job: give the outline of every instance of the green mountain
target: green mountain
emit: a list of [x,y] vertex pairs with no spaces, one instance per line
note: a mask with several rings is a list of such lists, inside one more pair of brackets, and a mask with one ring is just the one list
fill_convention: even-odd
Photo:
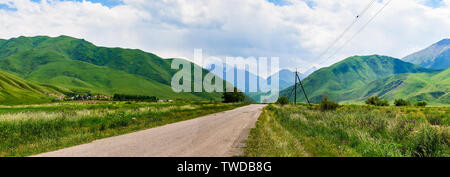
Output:
[[43,103],[48,102],[58,96],[63,95],[55,90],[50,88],[31,83],[27,81],[12,74],[7,73],[0,70],[0,104],[3,105],[28,104]]
[[[335,100],[340,102],[355,98],[355,95],[348,94],[366,86],[372,82],[381,79],[386,78],[395,74],[430,72],[431,70],[387,56],[371,55],[373,56],[356,56],[348,58],[327,68],[323,68],[313,73],[303,80],[303,82],[306,91],[309,97],[312,102],[320,102],[321,98],[321,95],[325,94],[329,95],[330,99]],[[293,101],[293,94],[291,94],[292,86],[280,92],[280,95],[287,96]],[[305,101],[301,89],[297,89],[298,101]]]
[[428,68],[433,69],[445,69],[449,67],[450,65],[450,39],[444,39],[434,44],[427,48],[403,58],[403,60],[409,62]]
[[[21,37],[0,41],[0,69],[14,73],[30,81],[71,89],[74,92],[87,92],[110,95],[117,93],[122,94],[127,94],[155,96],[164,99],[188,99],[201,100],[220,99],[221,93],[177,93],[173,92],[170,85],[172,76],[178,71],[171,69],[171,63],[172,59],[163,59],[153,54],[139,50],[131,49],[113,48],[99,47],[82,39],[78,39],[66,36],[62,36],[54,38],[43,36],[36,37]],[[205,75],[207,70],[203,70]]]
[[434,71],[419,73],[398,74],[382,79],[374,81],[365,86],[354,91],[343,94],[349,99],[355,99],[351,102],[364,100],[371,96],[375,96],[392,101],[397,98],[407,99],[413,102],[424,101],[435,104],[450,104],[450,68],[443,71]]

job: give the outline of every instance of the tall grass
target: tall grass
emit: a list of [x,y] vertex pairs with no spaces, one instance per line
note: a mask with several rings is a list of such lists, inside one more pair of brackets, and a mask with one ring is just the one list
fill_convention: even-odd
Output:
[[[290,134],[291,139],[286,140],[285,142],[291,142],[296,141],[300,142],[298,148],[304,150],[312,156],[323,156],[332,157],[336,156],[379,157],[450,157],[450,151],[449,145],[450,132],[449,125],[450,109],[447,107],[428,108],[406,107],[383,107],[361,106],[342,106],[335,111],[323,112],[317,107],[295,106],[290,106],[280,107],[275,105],[271,105],[266,108],[267,113],[260,117],[257,128],[252,131],[245,150],[247,156],[280,156],[274,152],[287,150],[269,145],[272,143],[259,143],[264,141],[261,137],[266,136],[261,127],[262,122],[269,120],[275,123],[265,125],[272,128],[276,126],[281,126],[280,131],[286,132],[283,134]],[[297,156],[296,153],[291,153],[292,156]],[[265,140],[270,140],[270,137],[266,137]],[[264,152],[257,149],[266,149]]]
[[90,142],[96,139],[117,135],[185,120],[191,119],[200,116],[231,109],[244,105],[242,104],[200,103],[145,103],[125,104],[121,103],[93,104],[71,103],[67,104],[39,105],[0,108],[0,156],[25,156],[55,150],[66,147]]

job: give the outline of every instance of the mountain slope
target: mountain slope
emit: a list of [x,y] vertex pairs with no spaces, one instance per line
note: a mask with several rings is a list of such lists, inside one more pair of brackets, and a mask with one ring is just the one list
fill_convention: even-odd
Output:
[[6,70],[15,73],[28,80],[57,86],[71,89],[73,91],[89,92],[110,95],[117,93],[124,94],[134,94],[154,96],[165,99],[216,99],[220,99],[221,93],[177,93],[173,92],[170,85],[172,76],[178,71],[171,69],[171,59],[163,59],[155,55],[138,50],[115,48],[98,47],[87,41],[66,36],[62,36],[54,38],[43,36],[37,37],[21,37],[8,40],[0,46],[0,69]]
[[48,95],[58,96],[56,95],[63,95],[52,89],[37,85],[26,81],[21,78],[5,72],[0,71],[0,104],[3,105],[27,104],[43,103],[51,101],[53,97]]
[[445,69],[449,67],[450,65],[450,39],[444,39],[434,44],[427,48],[403,58],[404,61],[410,62],[427,68],[436,69]]
[[344,94],[347,99],[354,99],[353,102],[358,101],[362,101],[371,96],[377,96],[390,101],[400,98],[411,100],[412,102],[423,101],[427,101],[428,103],[439,104],[450,104],[450,96],[448,95],[450,92],[450,69],[442,71],[435,71],[419,73],[398,74],[382,79],[371,82],[366,86],[351,92],[348,92]]
[[[371,56],[356,56],[348,58],[327,68],[323,68],[313,73],[302,81],[306,91],[312,102],[319,102],[321,99],[321,95],[326,94],[333,100],[340,101],[344,101],[349,99],[345,93],[353,91],[365,86],[373,81],[388,77],[395,74],[427,72],[432,71],[419,66],[386,56],[373,55]],[[290,96],[290,99],[293,100],[292,95],[289,94],[293,87],[289,87],[281,92],[280,95],[285,96]],[[305,101],[304,97],[300,96],[297,100],[301,101]],[[297,95],[303,95],[303,94],[299,88]]]

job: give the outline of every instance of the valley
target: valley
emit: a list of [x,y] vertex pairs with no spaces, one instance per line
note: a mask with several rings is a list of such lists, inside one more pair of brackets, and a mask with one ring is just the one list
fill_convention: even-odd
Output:
[[[428,48],[401,59],[380,55],[352,56],[330,66],[300,75],[306,92],[313,104],[307,107],[301,89],[297,89],[298,101],[295,105],[262,104],[248,105],[257,102],[262,93],[249,91],[249,80],[239,80],[232,84],[219,77],[213,82],[223,82],[225,86],[231,84],[246,93],[233,93],[230,97],[240,97],[230,103],[225,103],[225,93],[200,91],[176,93],[171,86],[171,79],[182,69],[172,69],[171,64],[174,59],[165,59],[141,50],[131,49],[99,47],[85,40],[64,36],[55,37],[37,36],[15,38],[0,41],[0,155],[9,157],[37,155],[46,156],[235,156],[273,157],[310,156],[407,157],[449,156],[448,141],[448,123],[450,99],[450,68],[444,67],[450,59],[447,54],[449,44],[447,40],[440,41]],[[282,69],[277,73],[280,77],[280,96],[287,97],[288,102],[293,100],[294,71]],[[398,99],[404,99],[412,104],[403,106],[362,106],[370,97],[376,97],[392,105]],[[336,110],[322,111],[320,102],[327,97],[331,101],[336,101]],[[209,71],[191,62],[191,71],[201,70],[203,78]],[[248,78],[270,81],[275,75],[264,78],[247,72]],[[179,139],[201,132],[189,140],[197,142],[190,144]],[[256,128],[252,129],[247,142],[245,138],[257,119]],[[188,151],[178,148],[179,143],[192,150]],[[170,132],[167,137],[159,136],[158,132]],[[229,139],[220,138],[229,135],[234,139],[231,145]],[[426,106],[411,106],[424,101]],[[122,137],[130,137],[136,141],[129,142]],[[113,144],[116,149],[98,142]],[[166,146],[169,138],[173,146]],[[159,141],[144,141],[142,137],[149,139]],[[192,80],[192,89],[197,84]],[[141,150],[127,151],[131,148]],[[126,147],[123,142],[131,143]],[[207,145],[201,142],[209,140]],[[103,151],[96,151],[101,146]],[[241,145],[245,140],[246,146]]]

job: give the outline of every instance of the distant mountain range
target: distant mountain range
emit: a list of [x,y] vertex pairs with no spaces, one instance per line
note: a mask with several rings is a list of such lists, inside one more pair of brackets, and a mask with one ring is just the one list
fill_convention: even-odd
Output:
[[66,36],[54,37],[38,36],[36,37],[22,37],[5,40],[0,40],[0,69],[14,74],[34,83],[49,85],[56,87],[68,89],[72,92],[89,92],[93,94],[103,94],[107,95],[118,94],[126,94],[156,96],[163,99],[217,100],[221,99],[221,93],[174,93],[170,85],[172,76],[178,71],[171,69],[171,63],[172,59],[163,59],[153,54],[138,50],[115,48],[98,47],[87,41]]
[[[286,69],[282,69],[277,73],[268,77],[267,80],[268,81],[270,82],[274,76],[274,75],[278,74],[279,78],[279,89],[282,90],[283,90],[293,85],[294,85],[295,80],[295,72]],[[305,75],[301,73],[299,73],[299,75],[300,79],[306,78],[305,77]]]
[[[162,99],[207,100],[221,100],[222,93],[174,93],[170,85],[172,76],[179,70],[171,70],[172,59],[164,59],[152,54],[140,50],[99,47],[87,41],[66,36],[54,37],[38,36],[36,37],[20,37],[7,40],[0,40],[0,82],[0,104],[27,104],[48,102],[54,98],[70,93],[86,93],[110,95],[116,94],[124,94],[156,96]],[[426,101],[432,104],[450,104],[450,70],[448,66],[450,58],[449,52],[450,40],[445,39],[423,50],[406,57],[402,60],[386,56],[375,55],[367,56],[353,56],[328,67],[320,69],[313,68],[301,75],[305,89],[311,101],[315,103],[320,102],[322,95],[326,94],[333,100],[345,103],[361,103],[370,96],[377,96],[392,101],[397,98],[402,98],[414,101]],[[294,72],[282,68],[278,73],[280,77],[280,96],[288,96],[293,101],[292,89],[294,82]],[[249,91],[249,83],[244,80],[236,80],[233,84],[243,91]],[[246,72],[247,79],[266,80],[270,82],[273,76],[262,78],[254,74]],[[257,102],[262,93],[245,93]],[[304,102],[303,93],[298,89],[298,101]],[[203,69],[204,76],[208,71]],[[220,80],[220,82],[230,83]]]
[[[248,92],[250,92],[249,85],[249,80],[262,81],[264,81],[268,83],[271,83],[272,77],[274,77],[277,73],[279,76],[279,89],[282,90],[294,85],[294,78],[295,72],[292,71],[287,69],[283,69],[276,73],[269,76],[269,77],[265,78],[244,70],[242,69],[234,68],[235,75],[238,72],[245,73],[245,80],[241,79],[235,79],[233,83],[230,84],[232,84],[240,90],[246,93],[252,94]],[[233,72],[233,69],[227,67],[226,72]],[[305,78],[304,74],[299,73],[301,79]],[[231,83],[231,80],[226,78],[224,73],[225,80],[226,80]],[[258,91],[259,90],[263,89],[258,87]],[[217,74],[219,73],[214,73]]]
[[409,62],[422,66],[426,68],[435,69],[445,69],[449,67],[450,65],[450,39],[444,39],[434,44],[427,48],[403,58],[403,60]]

